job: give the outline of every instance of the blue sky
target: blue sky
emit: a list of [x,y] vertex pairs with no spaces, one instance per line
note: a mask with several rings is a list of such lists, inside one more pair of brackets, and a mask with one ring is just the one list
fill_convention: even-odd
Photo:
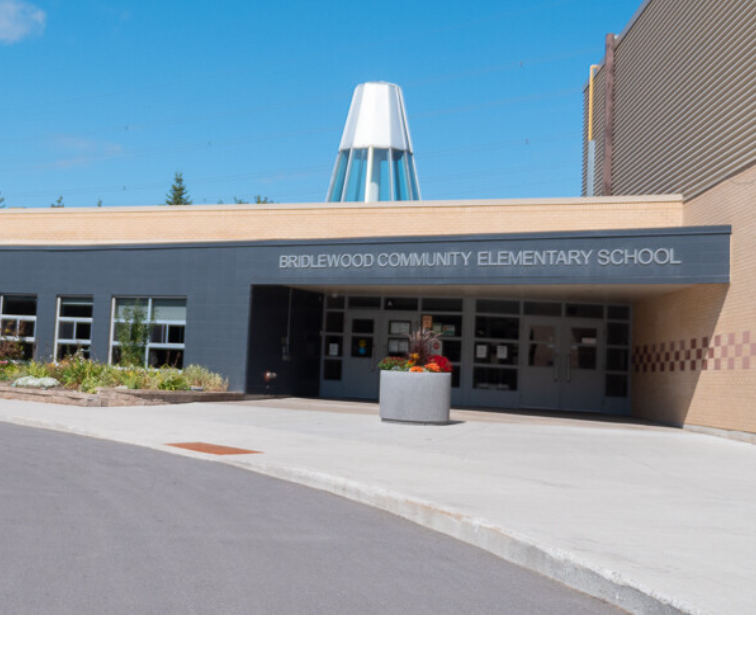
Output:
[[341,0],[259,2],[255,0],[194,1],[0,0],[0,56],[3,66],[3,95],[0,99],[0,193],[9,207],[47,207],[62,195],[66,206],[161,205],[177,170],[182,171],[194,204],[209,204],[262,194],[277,202],[323,202],[354,86],[363,81],[382,80],[397,83],[403,88],[424,200],[572,196],[580,195],[582,91],[589,65],[602,59],[605,33],[622,31],[642,0],[532,0],[526,3],[506,0],[348,2]]

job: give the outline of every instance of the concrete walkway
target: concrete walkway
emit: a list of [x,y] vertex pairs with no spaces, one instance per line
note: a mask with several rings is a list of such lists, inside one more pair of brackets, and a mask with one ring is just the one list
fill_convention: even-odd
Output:
[[[374,404],[272,399],[257,401],[152,407],[80,408],[0,399],[0,421],[54,429],[146,446],[192,457],[223,462],[325,490],[387,510],[473,544],[636,613],[693,613],[756,614],[756,445],[630,422],[467,411],[452,412],[457,424],[440,428],[381,423]],[[220,457],[167,447],[166,443],[205,442],[262,452]]]

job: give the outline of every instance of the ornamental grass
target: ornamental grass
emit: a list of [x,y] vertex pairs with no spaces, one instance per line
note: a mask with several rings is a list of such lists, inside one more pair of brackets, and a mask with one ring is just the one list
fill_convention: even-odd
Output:
[[0,360],[0,381],[12,382],[27,375],[36,378],[50,377],[60,382],[63,388],[93,394],[99,388],[115,388],[182,391],[200,387],[206,391],[226,391],[229,383],[222,376],[197,365],[190,365],[182,370],[170,367],[152,368],[132,366],[124,367],[107,364],[74,355],[59,362],[48,362]]

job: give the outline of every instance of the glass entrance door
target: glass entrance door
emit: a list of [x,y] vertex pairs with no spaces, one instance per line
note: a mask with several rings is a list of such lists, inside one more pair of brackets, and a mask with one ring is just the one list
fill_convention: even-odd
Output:
[[600,357],[603,350],[603,319],[540,317],[527,317],[523,319],[525,352],[522,368],[520,405],[524,408],[588,412],[601,412],[603,408],[603,371]]
[[376,337],[378,333],[381,316],[380,311],[369,311],[362,310],[346,312],[346,339],[343,366],[343,394],[346,398],[363,399],[374,399],[378,396],[377,351]]
[[604,378],[599,356],[604,352],[603,341],[603,320],[566,318],[563,331],[564,345],[564,374],[562,384],[562,401],[561,408],[568,411],[601,412],[603,408],[604,387],[603,382]]
[[560,409],[561,373],[560,367],[562,319],[552,317],[527,317],[523,319],[524,333],[524,358],[522,365],[520,406],[525,408],[544,409]]
[[415,313],[373,310],[346,311],[346,341],[343,378],[343,391],[344,397],[358,399],[377,399],[379,390],[379,373],[378,364],[386,355],[405,356],[408,350],[409,332],[418,328],[419,316]]

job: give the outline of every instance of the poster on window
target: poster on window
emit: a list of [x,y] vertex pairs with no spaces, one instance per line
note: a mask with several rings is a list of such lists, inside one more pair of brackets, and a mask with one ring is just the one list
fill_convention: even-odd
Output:
[[409,353],[409,340],[402,338],[391,338],[388,342],[388,353],[391,355],[401,355]]
[[393,320],[389,322],[389,333],[392,335],[400,335],[409,334],[411,330],[411,321],[397,321]]

